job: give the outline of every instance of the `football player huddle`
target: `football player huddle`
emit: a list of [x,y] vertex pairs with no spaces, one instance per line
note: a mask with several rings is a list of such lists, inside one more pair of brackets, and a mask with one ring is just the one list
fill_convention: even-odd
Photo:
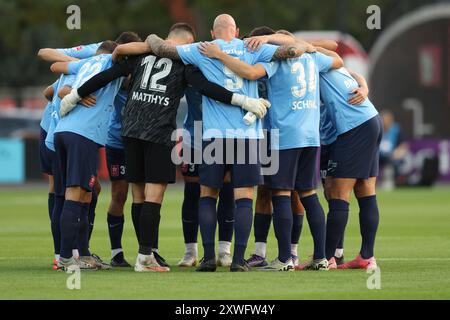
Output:
[[[376,269],[377,265],[374,255],[375,238],[379,222],[376,187],[382,126],[376,109],[368,98],[368,85],[362,76],[345,68],[343,60],[336,52],[337,43],[326,39],[310,43],[297,38],[288,31],[259,26],[240,39],[234,18],[222,13],[214,20],[211,42],[196,42],[196,34],[190,25],[181,22],[172,26],[165,40],[152,33],[144,42],[135,32],[124,32],[116,40],[66,49],[41,49],[38,56],[51,64],[50,70],[60,78],[43,92],[48,100],[41,124],[40,155],[43,172],[49,175],[49,198],[48,205],[55,256],[53,268],[60,270],[95,270],[132,267],[125,258],[121,243],[124,226],[124,208],[130,188],[132,196],[131,216],[138,243],[138,254],[134,267],[135,272],[168,272],[171,268],[160,253],[158,242],[160,232],[161,208],[167,186],[176,181],[176,166],[180,164],[184,180],[184,196],[181,211],[185,250],[178,267],[196,267],[198,272],[214,272],[219,267],[228,267],[231,272],[349,269]],[[107,218],[111,247],[111,262],[107,264],[91,251],[89,243],[94,224],[96,203],[101,189],[97,176],[100,148],[105,148],[112,194]],[[362,243],[360,252],[355,259],[345,262],[343,254],[344,235],[349,213],[349,204],[352,190],[358,201]],[[303,263],[299,261],[298,246],[305,215],[315,244],[311,258]],[[266,245],[272,220],[278,246],[278,256],[272,261],[267,261]],[[185,96],[188,107],[181,138],[177,131],[176,118],[180,102]],[[323,186],[329,209],[327,217],[317,195],[319,164]],[[253,225],[256,250],[246,257],[246,251]],[[199,262],[198,231],[202,239],[203,257]],[[218,224],[219,242],[216,253],[216,229]]]

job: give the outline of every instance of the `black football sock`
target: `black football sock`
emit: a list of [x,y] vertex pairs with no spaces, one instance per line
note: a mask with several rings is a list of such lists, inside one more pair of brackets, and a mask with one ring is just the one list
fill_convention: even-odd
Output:
[[335,252],[338,244],[345,230],[346,225],[348,220],[349,208],[349,203],[346,201],[338,199],[329,200],[329,211],[327,219],[326,240],[326,256],[328,260],[334,257]]
[[122,248],[122,244],[121,242],[123,233],[124,225],[124,216],[116,216],[109,214],[108,213],[107,221],[108,225],[109,237],[110,237],[111,249],[113,250]]
[[54,244],[55,254],[60,254],[61,246],[61,228],[60,221],[62,213],[65,200],[65,198],[64,197],[56,196],[55,198],[55,202],[51,219],[51,228],[53,240]]
[[219,197],[217,213],[219,229],[219,241],[231,242],[232,240],[234,225],[235,204],[234,199],[234,190],[231,183],[224,183],[219,195]]
[[272,196],[273,210],[273,221],[274,229],[278,244],[278,258],[282,263],[286,263],[291,257],[291,242],[292,222],[293,218],[291,204],[291,200],[290,196]]
[[139,225],[140,235],[139,240],[139,254],[146,255],[151,255],[152,253],[153,244],[159,223],[160,217],[161,204],[150,202],[144,202],[141,211]]
[[61,241],[61,249],[60,254],[62,258],[68,259],[72,257],[72,251],[79,231],[80,219],[83,208],[83,204],[80,202],[65,200],[62,212],[60,219]]
[[234,230],[235,228],[235,242],[233,258],[233,262],[243,266],[244,263],[244,258],[247,245],[249,237],[251,232],[253,216],[253,200],[245,198],[243,199],[236,200],[236,208]]
[[210,197],[204,197],[200,198],[199,205],[199,222],[200,230],[202,238],[202,242],[204,250],[204,257],[205,261],[215,258],[215,236],[217,221],[217,211],[216,209],[217,199]]
[[320,259],[325,258],[325,240],[326,228],[325,215],[317,194],[306,197],[300,199],[305,209],[308,222],[313,239],[314,245],[314,259]]
[[83,204],[82,207],[80,218],[78,238],[78,249],[80,256],[90,256],[89,245],[90,227],[89,218],[90,204]]
[[133,203],[132,205],[131,212],[132,220],[134,228],[136,235],[137,240],[139,241],[140,237],[140,220],[141,212],[143,205],[142,203]]
[[200,185],[197,183],[185,183],[184,190],[184,198],[182,206],[182,219],[184,240],[186,244],[191,243],[197,243],[199,222],[199,209],[200,189]]
[[376,235],[379,223],[379,212],[376,195],[367,197],[359,198],[358,202],[360,210],[359,216],[360,218],[360,228],[362,239],[362,245],[360,253],[362,258],[366,259],[370,258],[374,256],[374,248]]

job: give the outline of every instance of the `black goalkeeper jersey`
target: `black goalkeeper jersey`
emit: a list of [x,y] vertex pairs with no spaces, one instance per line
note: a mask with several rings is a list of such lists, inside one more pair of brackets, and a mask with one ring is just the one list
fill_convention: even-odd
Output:
[[134,64],[127,102],[122,112],[122,135],[126,137],[135,138],[156,143],[172,146],[175,142],[171,140],[172,133],[176,130],[176,117],[179,104],[184,92],[187,83],[185,77],[185,65],[180,61],[174,61],[170,59],[157,57],[153,55],[148,55],[128,60],[128,63]]
[[179,104],[187,85],[190,85],[201,94],[224,103],[230,105],[233,93],[207,80],[198,68],[190,65],[186,66],[180,61],[157,57],[152,54],[126,58],[122,60],[109,69],[102,72],[89,80],[78,89],[78,94],[82,97],[88,96],[117,78],[131,75],[131,80],[127,102],[122,112],[122,136],[162,144],[168,146],[174,146],[175,142],[171,138],[176,126],[176,117]]

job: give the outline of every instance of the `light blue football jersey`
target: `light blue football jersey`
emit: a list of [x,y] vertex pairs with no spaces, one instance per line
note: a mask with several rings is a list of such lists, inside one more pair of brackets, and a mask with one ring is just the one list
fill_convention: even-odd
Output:
[[[42,115],[41,121],[40,123],[40,127],[47,132],[48,132],[50,124],[51,113],[52,113],[53,108],[52,101],[49,101],[46,106]],[[59,81],[59,79],[52,84],[52,85],[54,93],[54,97],[57,96],[57,89]]]
[[[253,125],[247,126],[243,120],[246,112],[240,108],[228,106],[203,96],[203,139],[220,138],[259,139],[263,137],[261,121],[257,120]],[[223,65],[219,60],[211,59],[201,54],[198,49],[198,43],[176,47],[180,56],[185,64],[191,64],[199,67],[207,79],[233,92],[242,94],[254,98],[258,98],[258,86],[257,81],[250,81],[239,77]],[[226,53],[250,64],[255,64],[261,62],[270,62],[274,54],[278,47],[271,45],[264,45],[259,51],[252,53],[246,49],[243,41],[239,39],[234,39],[229,42],[222,40],[216,40],[212,42],[216,44]]]
[[335,124],[330,108],[328,108],[322,103],[320,110],[320,135],[321,145],[326,146],[330,145],[336,141],[338,135]]
[[86,59],[94,56],[99,47],[101,46],[102,42],[98,42],[100,43],[96,43],[85,45],[81,45],[76,47],[70,48],[63,48],[57,49],[57,51],[64,55],[79,59]]
[[108,128],[108,132],[106,144],[108,146],[117,149],[124,149],[121,133],[122,129],[122,111],[127,101],[128,97],[128,91],[124,90],[120,90],[116,97],[114,101],[114,109],[109,122]]
[[[93,141],[102,146],[105,146],[107,138],[109,121],[114,108],[114,101],[116,96],[120,89],[123,77],[110,83],[93,94],[98,99],[95,106],[87,108],[79,104],[65,117],[60,120],[55,132],[72,132],[85,137]],[[77,75],[72,87],[77,89],[95,75],[111,67],[113,63],[111,55],[103,54],[87,59],[69,63],[69,73]]]
[[58,85],[55,89],[55,93],[53,97],[52,104],[52,108],[50,116],[49,126],[45,143],[48,149],[55,151],[54,142],[54,135],[55,131],[60,119],[59,113],[61,100],[57,93],[65,86],[73,87],[72,86],[75,79],[75,75],[61,75],[58,81]]
[[337,70],[333,70],[327,73],[321,74],[320,82],[321,98],[326,107],[329,108],[334,119],[338,136],[349,131],[376,116],[378,112],[370,100],[366,99],[361,105],[350,105],[348,102],[352,95],[352,91],[360,86],[344,67]]
[[271,149],[282,150],[309,147],[316,147],[320,146],[320,99],[319,74],[327,71],[332,67],[333,58],[320,53],[306,53],[297,58],[263,64],[266,70],[268,79],[267,83],[268,95],[270,101],[272,105],[269,112],[271,136],[275,135],[274,129],[278,130],[279,135],[279,139],[272,139]]

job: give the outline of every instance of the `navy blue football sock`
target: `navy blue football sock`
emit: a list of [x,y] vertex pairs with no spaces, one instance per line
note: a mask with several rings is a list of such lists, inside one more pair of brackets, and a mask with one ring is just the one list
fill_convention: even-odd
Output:
[[360,211],[359,215],[360,219],[360,230],[362,238],[362,245],[360,253],[362,258],[366,259],[370,258],[374,256],[374,248],[376,235],[379,223],[379,212],[376,195],[367,197],[359,198],[358,201]]
[[139,253],[144,255],[148,255],[152,254],[152,248],[154,248],[154,243],[156,236],[160,220],[160,216],[161,204],[150,202],[144,202],[141,211],[139,225],[140,232],[139,241]]
[[272,219],[272,215],[270,214],[265,214],[257,213],[255,214],[254,223],[254,230],[255,242],[261,242],[266,243],[269,232]]
[[54,245],[55,254],[60,254],[61,246],[61,236],[60,221],[65,199],[64,197],[56,196],[55,198],[55,202],[52,214],[51,221],[51,228]]
[[88,229],[89,227],[88,233],[89,231],[88,235],[89,241],[91,238],[94,226],[95,218],[95,214],[98,198],[98,197],[95,192],[92,192],[92,198],[88,211]]
[[202,238],[202,242],[204,250],[204,259],[209,260],[215,258],[215,236],[217,221],[217,214],[216,207],[217,199],[210,197],[204,197],[200,198],[199,205],[199,222],[200,230]]
[[293,221],[291,237],[291,244],[298,244],[301,235],[303,224],[304,215],[299,215],[294,213],[293,216]]
[[278,259],[284,263],[288,261],[291,257],[291,235],[293,222],[293,218],[291,204],[291,200],[290,196],[272,196],[273,210],[273,221],[274,229],[278,244]]
[[90,256],[89,246],[90,228],[89,218],[90,204],[83,204],[80,219],[78,237],[77,246],[80,256]]
[[235,244],[234,249],[233,262],[243,266],[244,263],[244,258],[247,245],[249,237],[251,232],[253,216],[253,200],[245,198],[243,199],[236,200],[236,207],[234,228],[235,232]]
[[63,258],[68,259],[72,257],[72,252],[79,230],[80,220],[81,214],[83,210],[83,203],[67,200],[66,200],[63,207],[62,212],[60,219],[61,241],[61,245],[60,256]]
[[132,205],[131,212],[132,220],[134,228],[138,242],[139,242],[140,236],[140,226],[139,228],[140,221],[140,217],[143,204],[142,203],[136,204],[138,203],[133,203]]
[[344,243],[345,231],[340,238],[339,243],[338,241],[337,249],[343,249],[344,247]]
[[51,222],[54,207],[55,203],[55,194],[53,193],[49,193],[48,196],[48,212],[50,220]]
[[314,253],[313,255],[314,259],[320,259],[325,258],[325,240],[326,228],[325,215],[317,194],[306,197],[300,199],[305,209],[308,222],[313,239],[314,245]]
[[182,206],[182,215],[183,229],[184,239],[185,243],[197,243],[198,234],[199,218],[199,209],[200,189],[200,185],[197,183],[185,183],[184,190],[184,198]]
[[333,199],[328,201],[329,203],[329,211],[327,219],[326,240],[326,255],[327,259],[331,259],[334,255],[339,242],[343,237],[343,236],[348,219],[349,211],[349,203],[346,201],[338,199]]
[[122,243],[121,243],[124,225],[124,216],[114,216],[108,213],[107,219],[109,235],[110,239],[111,247],[112,250],[117,249],[121,249],[122,247]]
[[219,195],[218,207],[217,211],[219,230],[219,241],[231,242],[233,234],[234,226],[234,215],[235,211],[234,194],[234,190],[231,183],[224,183]]

